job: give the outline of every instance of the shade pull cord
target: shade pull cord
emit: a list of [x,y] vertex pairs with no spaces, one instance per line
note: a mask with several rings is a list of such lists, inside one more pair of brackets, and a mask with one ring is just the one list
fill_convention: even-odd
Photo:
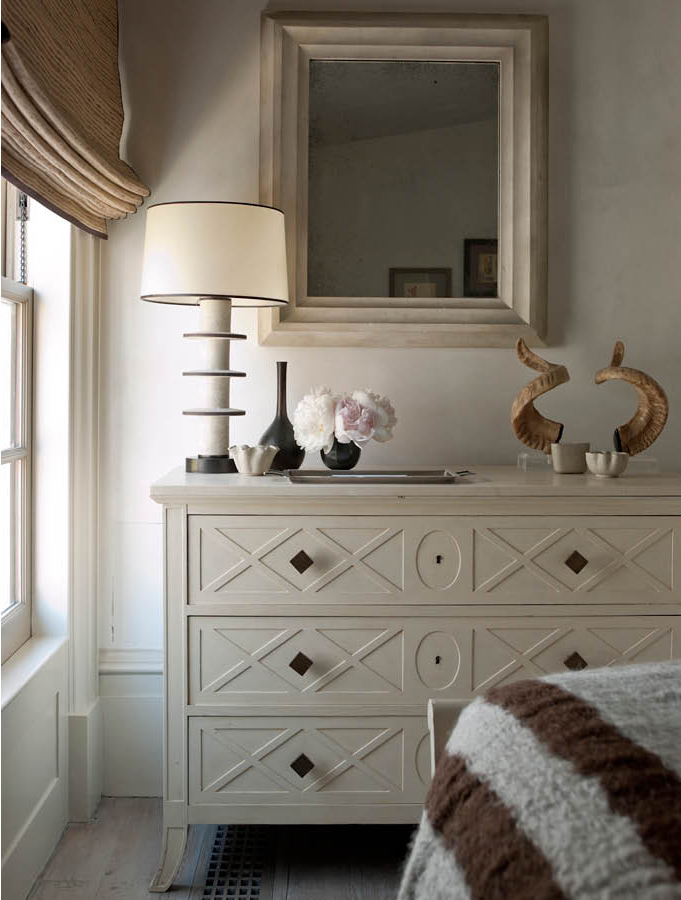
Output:
[[27,275],[27,253],[26,230],[26,223],[28,220],[28,197],[24,192],[19,192],[17,196],[18,210],[17,217],[20,223],[19,232],[19,254],[20,282],[26,285],[28,284]]

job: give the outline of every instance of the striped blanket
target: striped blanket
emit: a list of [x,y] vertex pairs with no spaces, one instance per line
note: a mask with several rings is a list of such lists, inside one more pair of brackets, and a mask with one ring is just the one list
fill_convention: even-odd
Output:
[[681,900],[681,662],[604,669],[546,677],[494,688],[464,709],[438,764],[405,870],[398,900],[597,900]]

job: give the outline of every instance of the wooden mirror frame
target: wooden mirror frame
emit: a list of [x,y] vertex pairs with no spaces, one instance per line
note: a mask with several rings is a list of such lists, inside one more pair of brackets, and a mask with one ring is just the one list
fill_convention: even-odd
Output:
[[[281,208],[286,216],[288,267],[291,301],[285,309],[259,310],[259,342],[273,346],[510,347],[521,337],[530,345],[544,345],[547,314],[547,168],[548,22],[545,16],[527,15],[384,14],[283,12],[263,14],[261,44],[260,202]],[[498,61],[500,68],[498,233],[499,247],[499,296],[495,298],[442,298],[435,306],[405,298],[315,297],[307,295],[307,221],[309,64],[311,59],[417,59]]]

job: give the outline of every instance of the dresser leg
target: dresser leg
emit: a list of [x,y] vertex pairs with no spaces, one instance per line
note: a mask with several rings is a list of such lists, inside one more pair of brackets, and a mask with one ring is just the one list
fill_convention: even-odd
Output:
[[181,864],[186,844],[188,826],[174,827],[163,827],[163,840],[159,867],[153,879],[149,889],[152,892],[165,892],[170,888]]

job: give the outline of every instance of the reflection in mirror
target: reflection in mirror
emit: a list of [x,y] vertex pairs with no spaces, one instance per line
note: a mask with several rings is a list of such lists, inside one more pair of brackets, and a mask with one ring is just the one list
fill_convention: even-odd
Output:
[[308,273],[308,295],[322,297],[410,297],[432,306],[434,297],[497,297],[497,267],[499,64],[492,62],[314,60],[310,61],[309,92]]

